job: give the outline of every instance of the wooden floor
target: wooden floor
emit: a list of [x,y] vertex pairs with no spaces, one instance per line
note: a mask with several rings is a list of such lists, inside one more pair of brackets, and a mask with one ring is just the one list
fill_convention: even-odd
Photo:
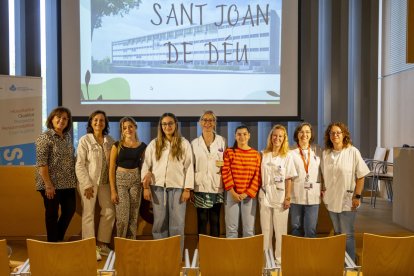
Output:
[[[389,202],[383,199],[378,199],[377,204],[375,209],[370,206],[369,199],[366,198],[359,209],[355,225],[356,239],[357,255],[360,254],[362,247],[362,237],[363,233],[372,233],[377,234],[397,236],[414,235],[414,233],[392,222],[392,203]],[[11,259],[18,261],[23,261],[27,259],[26,241],[22,240],[8,240],[8,244],[11,246],[13,251]],[[104,263],[105,259],[99,263],[98,266],[102,267]],[[192,237],[186,237],[190,239]]]

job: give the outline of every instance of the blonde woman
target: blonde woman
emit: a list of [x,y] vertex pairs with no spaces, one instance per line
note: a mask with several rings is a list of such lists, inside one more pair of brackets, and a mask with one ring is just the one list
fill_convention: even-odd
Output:
[[207,235],[207,225],[210,224],[210,236],[220,237],[220,215],[222,203],[224,202],[223,191],[223,187],[220,170],[223,165],[223,155],[225,148],[225,140],[222,136],[218,135],[215,131],[217,119],[213,111],[206,111],[200,118],[199,123],[202,129],[202,135],[191,142],[194,156],[195,172],[194,204],[197,209],[197,216],[198,234],[203,234]]
[[272,242],[274,230],[275,236],[275,258],[277,263],[281,264],[281,243],[282,235],[287,235],[288,218],[291,196],[291,178],[298,175],[293,164],[291,156],[288,154],[289,148],[287,132],[284,126],[280,125],[275,125],[271,130],[267,139],[267,145],[263,153],[261,170],[262,186],[259,193],[260,215],[262,232],[264,236],[264,250],[273,248]]
[[137,133],[137,124],[133,118],[129,117],[125,117],[120,120],[120,141],[118,141],[112,146],[110,158],[110,171],[111,201],[115,204],[116,216],[116,222],[117,236],[132,239],[136,238],[138,211],[140,206],[142,189],[141,182],[141,166],[146,146],[143,142],[139,141]]
[[191,145],[186,139],[182,137],[179,131],[178,121],[175,115],[171,113],[164,113],[159,120],[157,138],[151,141],[148,146],[145,155],[142,171],[142,175],[146,175],[152,173],[152,180],[148,177],[143,178],[144,194],[144,199],[152,202],[154,216],[154,220],[152,232],[154,240],[176,235],[181,235],[181,249],[183,249],[184,243],[184,232],[186,208],[187,201],[190,197],[190,192],[194,187],[194,169],[193,165]]

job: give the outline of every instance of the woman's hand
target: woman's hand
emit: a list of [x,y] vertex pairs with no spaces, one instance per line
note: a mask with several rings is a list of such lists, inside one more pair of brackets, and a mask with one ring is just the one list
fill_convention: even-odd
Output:
[[116,190],[111,190],[111,200],[113,204],[118,204],[119,202],[119,198]]
[[359,207],[361,203],[360,199],[354,197],[352,200],[352,206],[351,210],[354,211],[358,208],[359,208]]
[[234,189],[231,189],[230,192],[232,197],[235,202],[239,202],[244,199],[241,198],[241,195],[235,192]]
[[150,201],[152,200],[152,196],[150,188],[144,188],[143,196],[145,200]]
[[186,202],[190,197],[190,190],[188,189],[184,189],[181,196],[181,202]]
[[195,197],[194,192],[192,189],[190,192],[190,202],[193,203],[195,202]]
[[149,187],[152,181],[152,174],[149,170],[148,172],[144,177],[143,182],[142,182],[144,187]]
[[53,199],[56,193],[55,191],[55,187],[52,185],[48,186],[46,186],[45,193],[46,197],[49,199]]
[[94,191],[93,187],[91,187],[84,190],[84,196],[88,199],[90,199],[94,197]]
[[285,198],[284,202],[283,203],[283,208],[285,209],[289,209],[290,207],[290,198]]

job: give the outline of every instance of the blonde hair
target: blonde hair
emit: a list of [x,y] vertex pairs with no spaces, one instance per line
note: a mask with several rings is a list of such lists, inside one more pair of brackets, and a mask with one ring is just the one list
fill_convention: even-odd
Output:
[[282,125],[278,124],[274,126],[273,126],[271,130],[268,135],[267,140],[267,144],[265,150],[264,148],[264,153],[272,152],[273,151],[273,147],[272,136],[274,131],[276,130],[280,130],[284,131],[284,139],[280,148],[279,153],[282,156],[286,156],[289,150],[289,145],[287,133],[286,128]]
[[172,158],[177,158],[175,159],[179,160],[183,157],[184,151],[182,147],[181,139],[181,135],[178,129],[178,121],[175,115],[171,113],[164,113],[160,118],[158,125],[157,137],[156,140],[156,149],[155,153],[157,162],[159,160],[160,160],[162,153],[166,146],[166,136],[162,128],[162,121],[165,117],[169,117],[173,118],[175,125],[175,129],[172,137],[171,144],[171,154]]
[[[125,139],[123,133],[123,124],[127,122],[131,122],[136,128],[137,130],[137,124],[135,120],[131,117],[123,117],[120,121],[119,125],[120,129],[120,141],[118,145],[118,154],[121,148],[122,148],[122,144],[124,143]],[[135,131],[135,137],[138,143],[139,143],[139,140],[138,135]]]

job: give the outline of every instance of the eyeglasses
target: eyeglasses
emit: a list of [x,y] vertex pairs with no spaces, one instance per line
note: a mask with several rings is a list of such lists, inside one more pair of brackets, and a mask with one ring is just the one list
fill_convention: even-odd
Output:
[[176,123],[174,122],[169,122],[167,123],[161,123],[162,127],[170,126],[168,127],[170,127],[174,125]]
[[201,121],[203,121],[205,123],[213,123],[217,120],[213,119],[201,119]]
[[311,131],[299,131],[299,134],[311,134]]
[[344,132],[340,131],[337,131],[339,132],[330,132],[330,136],[338,136],[342,134]]

